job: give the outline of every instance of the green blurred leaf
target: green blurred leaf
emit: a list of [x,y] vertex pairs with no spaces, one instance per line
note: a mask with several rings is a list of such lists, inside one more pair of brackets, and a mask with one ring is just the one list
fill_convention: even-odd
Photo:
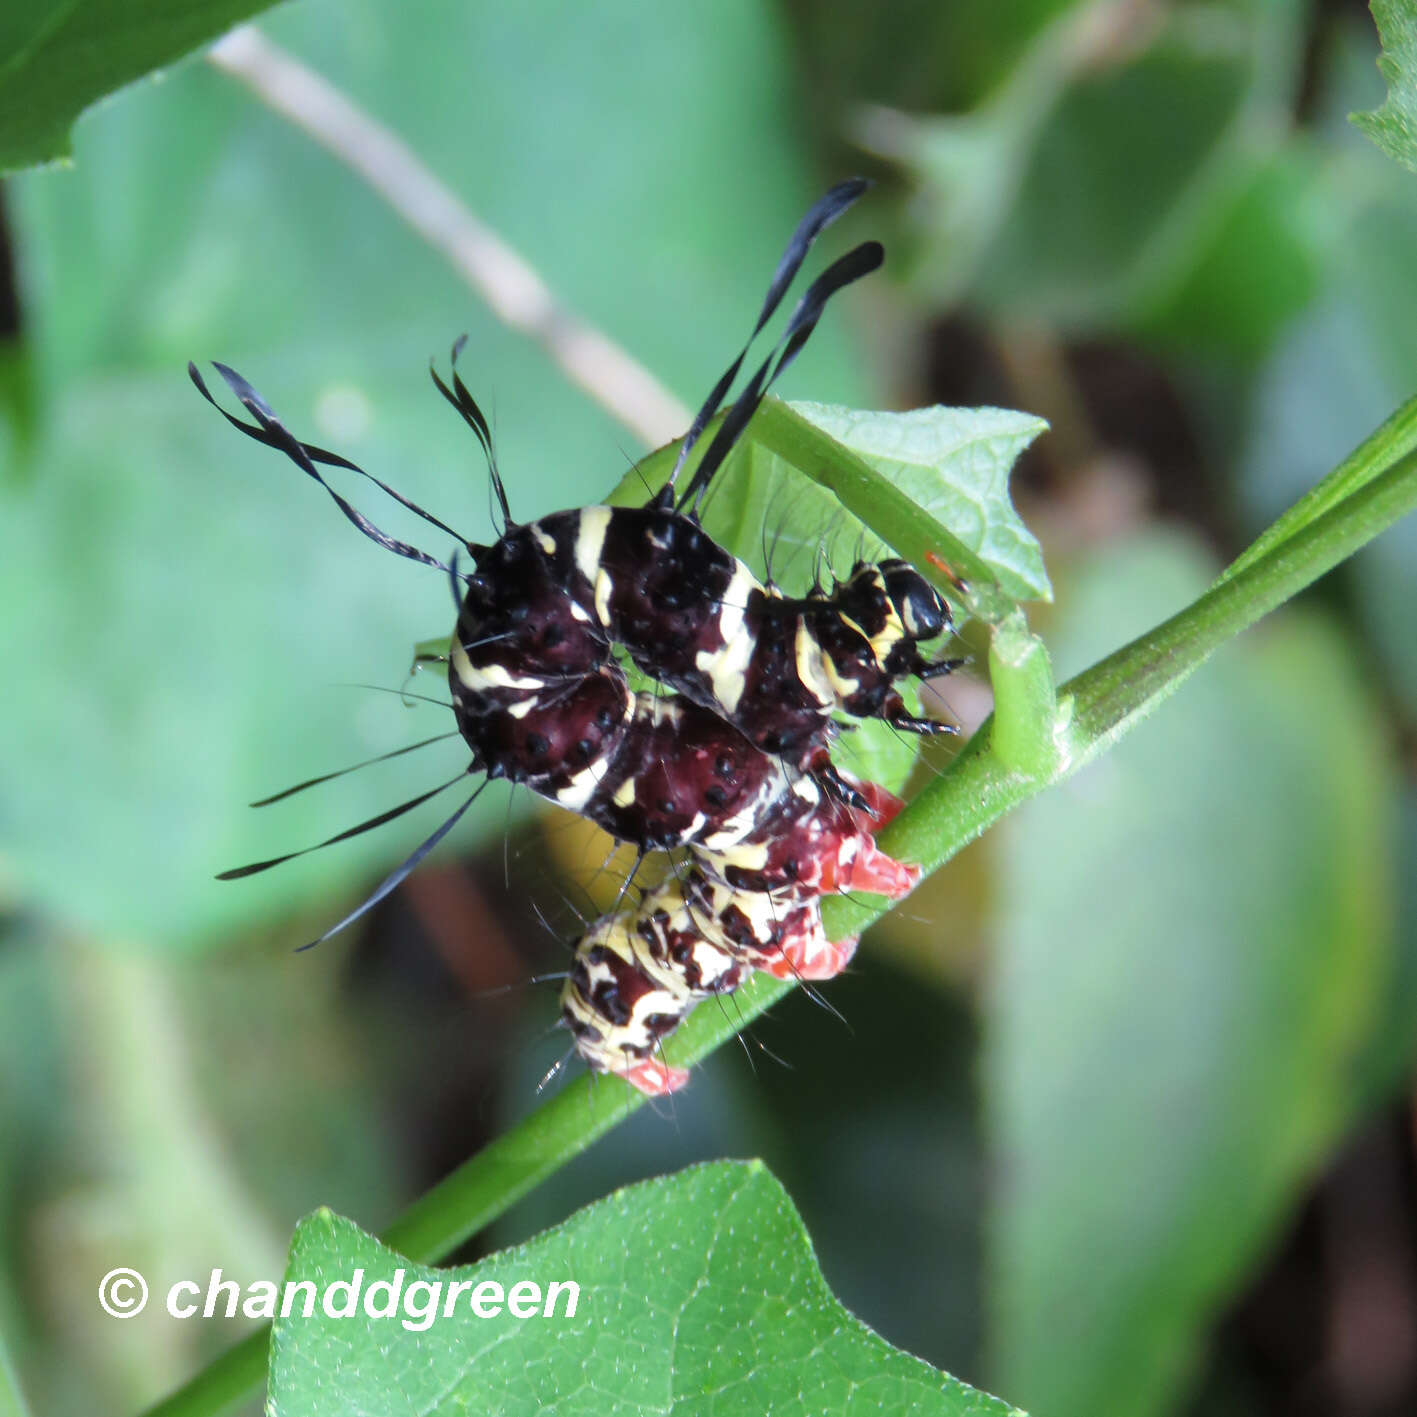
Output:
[[[338,685],[403,683],[411,643],[449,629],[446,579],[378,552],[288,463],[230,431],[186,383],[185,360],[213,356],[239,367],[302,435],[348,454],[474,538],[489,534],[488,489],[474,443],[427,382],[427,360],[465,329],[472,336],[461,369],[494,416],[515,510],[524,517],[602,496],[636,450],[527,343],[498,326],[446,267],[353,177],[211,68],[187,65],[164,83],[123,93],[78,127],[78,168],[16,179],[12,212],[41,420],[30,487],[0,486],[0,654],[15,670],[0,720],[13,763],[0,784],[0,841],[35,900],[106,936],[190,943],[323,901],[311,925],[329,924],[331,891],[355,892],[434,827],[434,809],[266,876],[227,886],[213,872],[321,839],[451,776],[466,759],[453,742],[252,814],[243,804],[284,786],[452,726],[436,709]],[[637,12],[634,66],[585,64],[605,38],[605,16],[561,0],[548,7],[414,7],[318,0],[274,14],[265,28],[398,130],[452,186],[544,272],[556,291],[692,400],[705,391],[743,340],[783,242],[815,193],[790,134],[784,57],[768,17],[749,0],[700,11]],[[849,401],[856,393],[843,320],[828,317],[792,377],[796,387]],[[440,537],[366,487],[345,489],[383,526],[438,551]],[[482,830],[503,831],[507,800],[490,790],[479,805]],[[469,55],[476,58],[475,108],[467,111]],[[753,196],[705,202],[706,189]]]
[[56,996],[47,940],[25,922],[0,921],[0,1132],[8,1142],[0,1151],[0,1197],[25,1184],[31,1160],[53,1146],[64,1121],[53,1105],[63,1088],[64,1068],[60,1003]]
[[1127,326],[1180,345],[1252,356],[1308,297],[1312,279],[1308,168],[1291,157],[1290,116],[1302,61],[1306,13],[1302,3],[1254,4],[1239,1],[1149,15],[1125,4],[1078,6],[1040,34],[995,96],[969,113],[919,118],[869,109],[857,125],[862,142],[905,166],[920,190],[908,213],[920,237],[914,281],[941,304],[966,296],[997,320],[1081,330]]
[[[910,255],[914,279],[943,303],[951,302],[969,280],[1008,217],[1036,142],[1096,36],[1115,23],[1125,29],[1125,15],[1103,2],[1030,6],[1028,37],[1009,24],[1008,6],[1000,24],[996,5],[987,26],[967,14],[969,6],[951,7],[952,23],[971,35],[970,44],[955,44],[952,60],[968,64],[976,49],[975,37],[988,35],[983,50],[1005,34],[1020,45],[993,93],[975,95],[976,107],[969,111],[916,116],[887,107],[865,107],[856,116],[853,135],[864,147],[906,167],[920,189],[910,216],[920,228],[920,246]],[[1007,51],[995,51],[992,62],[999,63]],[[962,105],[946,101],[943,106],[952,109]]]
[[102,97],[163,65],[170,64],[240,21],[265,9],[271,0],[99,0],[96,4],[67,0],[34,0],[5,7],[0,19],[0,158],[0,174],[69,156],[69,129],[80,113]]
[[1389,87],[1388,97],[1378,110],[1351,114],[1352,122],[1390,157],[1411,169],[1417,170],[1417,16],[1408,0],[1371,0],[1371,9],[1383,43],[1383,52],[1378,61],[1378,67]]
[[[1406,1090],[1417,1058],[1417,875],[1408,869],[1400,874],[1394,933],[1396,942],[1395,962],[1365,1047],[1354,1068],[1354,1086],[1363,1104],[1375,1108],[1390,1104],[1391,1100]],[[1417,861],[1417,789],[1409,783],[1402,789],[1401,816],[1395,833],[1394,857],[1399,862]]]
[[854,0],[793,0],[783,8],[795,26],[795,47],[804,55],[804,68],[811,74],[810,99],[816,111],[834,117],[849,103],[866,101],[916,109],[958,110],[978,104],[1006,80],[1039,31],[1062,12],[1084,9],[1090,0],[955,0],[944,6],[929,0],[885,0],[865,8]]
[[1161,291],[1155,304],[1140,311],[1134,325],[1140,335],[1166,343],[1189,356],[1258,358],[1266,353],[1286,323],[1309,303],[1318,287],[1320,254],[1314,212],[1318,199],[1314,154],[1295,146],[1242,165],[1227,196],[1217,201],[1209,230],[1199,233],[1189,266],[1174,285]]
[[1177,22],[1135,62],[1083,79],[1066,94],[1032,151],[1019,196],[996,240],[985,252],[978,278],[977,293],[992,309],[1031,319],[1075,324],[1115,316],[1133,296],[1135,286],[1150,279],[1149,262],[1171,257],[1169,224],[1184,218],[1179,205],[1206,182],[1209,168],[1244,109],[1250,64],[1237,35],[1233,44],[1217,43],[1218,35],[1197,36]]
[[[1055,1417],[1145,1417],[1169,1409],[1213,1315],[1286,1217],[1315,1165],[1354,1113],[1353,1061],[1364,1045],[1391,968],[1393,773],[1379,721],[1343,639],[1315,620],[1290,616],[1224,653],[1163,713],[1107,758],[1025,809],[1002,835],[1000,944],[985,1053],[986,1105],[1002,1178],[990,1231],[994,1378],[1006,1390]],[[1112,553],[1066,590],[1055,650],[1065,666],[1078,665],[1183,604],[1205,585],[1209,572],[1190,549],[1155,539]]]
[[[405,1283],[494,1282],[510,1297],[517,1283],[572,1281],[580,1287],[575,1317],[474,1317],[466,1291],[453,1315],[429,1320],[357,1316],[277,1319],[273,1335],[268,1410],[277,1417],[329,1412],[332,1392],[343,1410],[385,1411],[394,1393],[401,1409],[419,1413],[478,1411],[610,1414],[673,1408],[677,1412],[904,1412],[1006,1416],[1011,1409],[891,1347],[842,1309],[825,1285],[796,1211],[761,1163],[719,1163],[619,1191],[527,1244],[464,1269],[437,1271],[409,1264],[346,1221],[322,1211],[301,1224],[294,1238],[287,1278],[324,1284],[363,1271],[365,1285],[405,1277]],[[429,1290],[419,1290],[413,1308],[427,1308]]]

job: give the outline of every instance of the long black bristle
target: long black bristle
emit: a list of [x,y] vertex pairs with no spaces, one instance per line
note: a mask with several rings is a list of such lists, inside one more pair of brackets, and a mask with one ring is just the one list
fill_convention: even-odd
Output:
[[208,389],[195,365],[189,362],[188,374],[197,390],[232,426],[253,439],[284,454],[304,472],[322,486],[350,522],[377,544],[403,557],[444,570],[442,562],[425,552],[384,532],[354,507],[325,480],[316,467],[316,463],[352,471],[368,479],[401,504],[460,541],[465,541],[459,534],[350,460],[295,438],[259,394],[243,377],[226,365],[213,361],[213,365],[240,402],[257,421],[253,424],[245,423],[221,407]]
[[254,809],[276,803],[313,787],[367,767],[414,751],[426,746],[458,736],[458,729],[446,732],[368,759],[356,764],[306,780],[272,795],[249,804]]
[[370,831],[407,813],[453,785],[467,775],[466,769],[455,778],[396,807],[385,811],[351,828],[345,830],[317,844],[274,858],[218,873],[216,879],[225,881],[239,879],[260,873],[291,860]]
[[753,343],[775,311],[800,268],[817,236],[849,208],[871,185],[867,179],[856,177],[836,185],[812,207],[799,223],[779,262],[767,292],[758,320],[739,354],[713,388],[696,415],[682,442],[669,482],[674,483],[689,453],[721,406]]
[[680,508],[700,499],[712,478],[737,441],[772,386],[796,358],[814,330],[828,300],[841,289],[880,267],[885,253],[879,242],[870,241],[853,248],[829,267],[808,288],[796,306],[784,332],[725,417],[680,499]]
[[430,360],[430,376],[441,394],[459,414],[473,432],[483,450],[492,484],[508,528],[514,525],[505,488],[497,462],[494,443],[487,419],[457,372],[457,362],[467,340],[465,333],[457,339],[452,347],[450,358],[452,389],[443,381]]
[[297,952],[310,949],[326,941],[354,922],[398,887],[451,830],[488,785],[484,781],[443,825],[428,838],[393,872],[389,875],[363,903],[333,927],[317,938],[298,948]]
[[[465,545],[470,545],[465,537],[440,519],[370,472],[346,458],[310,444],[300,443],[299,447],[311,460],[352,471],[368,480],[391,498],[427,522]],[[279,421],[264,400],[245,379],[227,366],[216,361],[212,362],[245,405],[248,396],[256,401],[264,418],[279,426]]]

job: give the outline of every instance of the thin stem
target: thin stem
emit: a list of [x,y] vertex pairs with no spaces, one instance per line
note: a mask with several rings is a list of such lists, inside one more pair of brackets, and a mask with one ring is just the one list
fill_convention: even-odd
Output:
[[1417,396],[1401,406],[1335,469],[1282,515],[1224,572],[1222,579],[1229,579],[1284,542],[1323,513],[1356,491],[1377,474],[1417,448]]
[[328,81],[247,25],[226,34],[207,54],[211,63],[245,83],[266,105],[295,124],[365,180],[429,244],[441,253],[504,323],[538,342],[565,374],[648,447],[653,448],[684,432],[693,414],[623,348],[558,301],[537,271],[483,222],[390,130],[365,112]]
[[989,675],[994,692],[993,747],[1003,763],[1029,777],[1050,778],[1060,761],[1056,737],[1058,706],[1050,658],[1042,641],[1029,630],[1023,611],[1018,609],[993,628],[988,651]]
[[28,1411],[20,1385],[19,1379],[5,1341],[3,1333],[0,1333],[0,1417],[26,1417]]
[[267,1323],[210,1362],[188,1382],[145,1411],[144,1417],[218,1417],[250,1402],[266,1381],[271,1325]]
[[1099,755],[1138,718],[1175,690],[1216,648],[1302,590],[1417,506],[1417,450],[1406,454],[1257,559],[1244,556],[1214,586],[1184,611],[1117,651],[1063,687],[1074,694],[1076,711],[1072,730],[1073,770]]

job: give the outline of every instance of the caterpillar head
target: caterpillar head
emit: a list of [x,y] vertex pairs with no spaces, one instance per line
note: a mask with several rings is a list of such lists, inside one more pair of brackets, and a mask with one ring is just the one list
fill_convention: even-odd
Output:
[[952,621],[949,609],[940,595],[910,564],[902,560],[893,559],[880,562],[879,568],[887,595],[908,638],[917,643],[931,640],[951,628]]

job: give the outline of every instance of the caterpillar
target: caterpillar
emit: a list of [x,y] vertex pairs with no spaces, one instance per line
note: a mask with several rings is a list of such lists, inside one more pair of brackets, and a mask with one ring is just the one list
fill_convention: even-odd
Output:
[[792,962],[820,944],[819,954],[831,957],[831,966],[818,973],[800,963],[794,970],[800,978],[827,977],[846,965],[856,941],[826,945],[817,902],[779,903],[770,894],[735,891],[694,872],[687,881],[674,877],[644,896],[636,909],[602,918],[579,940],[561,998],[562,1020],[571,1031],[577,1052],[593,1071],[616,1074],[648,1096],[676,1091],[689,1080],[687,1070],[670,1065],[659,1056],[663,1042],[702,997],[736,991],[752,967],[775,965],[791,970]]
[[829,817],[788,833],[790,849],[808,868],[789,877],[760,869],[750,890],[730,883],[732,865],[711,853],[695,852],[691,863],[642,896],[636,908],[603,916],[578,941],[561,996],[561,1022],[571,1031],[575,1050],[593,1071],[616,1074],[645,1095],[658,1096],[680,1089],[688,1080],[689,1073],[664,1061],[661,1045],[702,998],[733,993],[753,968],[804,981],[833,978],[852,960],[858,937],[828,940],[819,910],[823,894],[861,887],[896,898],[914,888],[920,869],[894,861],[877,848],[872,833],[897,813],[903,803],[874,784],[857,783],[870,804],[870,814],[828,803]]
[[[704,990],[726,992],[750,965],[803,971],[839,968],[845,958],[821,936],[817,899],[836,890],[865,889],[900,896],[919,874],[878,851],[870,830],[885,799],[878,789],[838,772],[829,755],[838,715],[878,718],[919,734],[951,730],[909,713],[895,685],[902,676],[949,672],[956,661],[927,661],[919,647],[951,629],[949,607],[928,582],[904,562],[858,563],[846,578],[796,599],[784,595],[710,537],[699,521],[705,492],[772,386],[802,349],[833,294],[881,265],[881,245],[862,242],[811,282],[772,349],[723,416],[676,501],[676,479],[722,409],[753,342],[777,308],[818,235],[859,197],[867,184],[856,178],[832,189],[802,219],[781,258],[748,341],[695,415],[668,482],[641,507],[584,506],[522,524],[513,521],[488,422],[456,370],[464,340],[454,344],[448,383],[430,366],[434,384],[473,432],[485,456],[504,527],[495,544],[475,544],[346,457],[298,440],[246,380],[224,364],[214,366],[253,422],[222,409],[192,364],[188,372],[199,393],[242,433],[280,452],[325,489],[346,518],[377,545],[448,574],[457,615],[447,665],[456,727],[472,753],[458,777],[305,850],[315,850],[385,824],[477,772],[522,784],[647,852],[685,847],[691,854],[690,892],[676,901],[651,891],[628,926],[607,925],[608,938],[652,936],[662,948],[621,961],[624,990],[613,996],[592,984],[565,1013],[592,1068],[631,1056],[646,1090],[667,1090],[673,1079],[650,1064],[642,1006],[621,1020],[632,962],[659,994],[678,1000],[648,1031],[661,1038]],[[448,563],[383,531],[326,481],[322,466],[362,475],[458,545]],[[394,890],[466,813],[486,781],[357,908],[311,944],[328,939]],[[661,692],[632,692],[617,650],[664,687]],[[222,873],[223,880],[250,875],[305,853],[297,851]],[[327,774],[265,801],[274,801],[337,774]]]

